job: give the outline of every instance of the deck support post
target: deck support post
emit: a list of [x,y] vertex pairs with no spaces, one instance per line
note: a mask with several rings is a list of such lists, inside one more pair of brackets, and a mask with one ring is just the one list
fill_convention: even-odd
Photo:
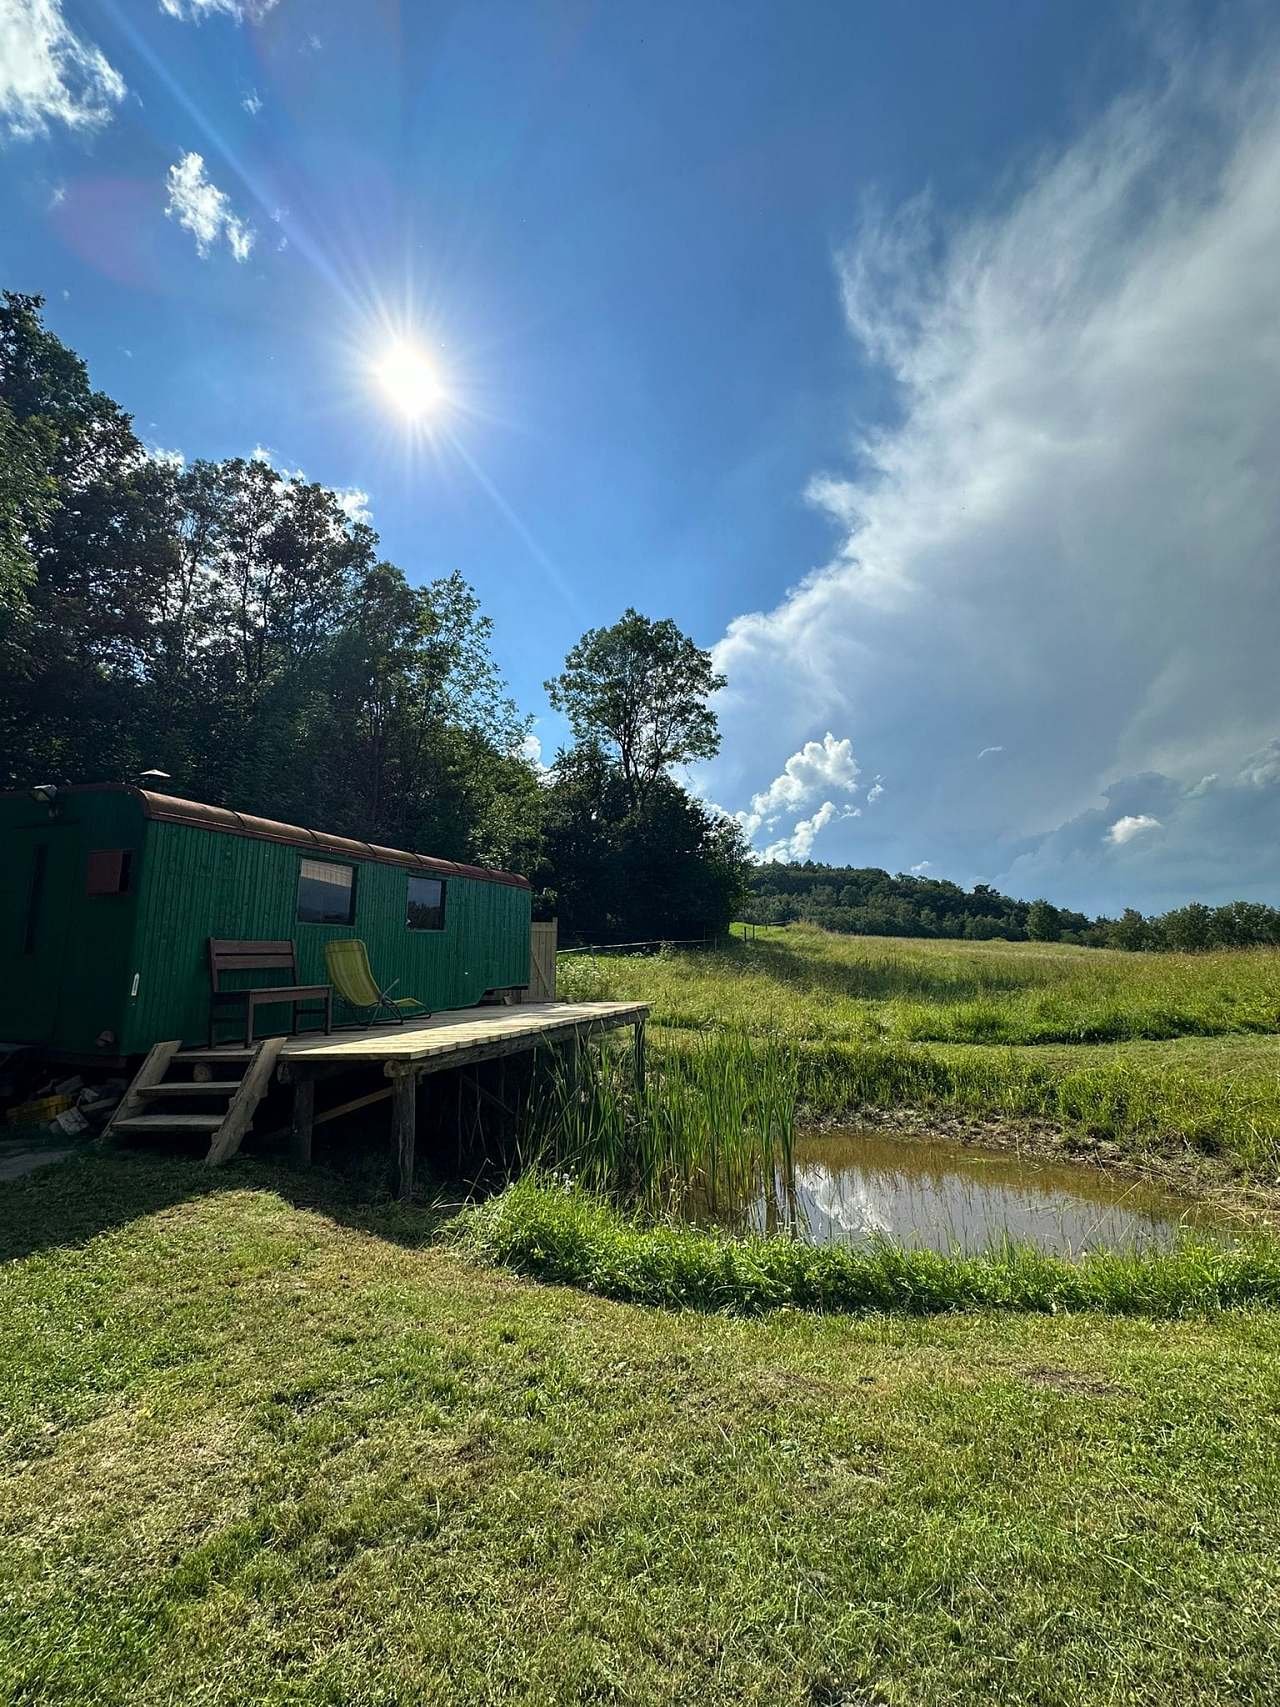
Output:
[[295,1078],[293,1090],[290,1154],[292,1162],[296,1165],[309,1165],[312,1159],[312,1139],[314,1119],[315,1079],[307,1073]]
[[412,1197],[416,1130],[416,1109],[418,1078],[413,1069],[393,1071],[389,1063],[387,1073],[392,1079],[392,1138],[395,1151],[397,1171],[397,1196],[403,1201]]

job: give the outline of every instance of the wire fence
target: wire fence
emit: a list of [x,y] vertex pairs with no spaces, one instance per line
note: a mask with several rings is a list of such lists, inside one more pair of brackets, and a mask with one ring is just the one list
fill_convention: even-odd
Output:
[[714,948],[735,937],[741,940],[755,940],[757,925],[734,921],[724,933],[706,933],[700,937],[680,939],[662,938],[628,942],[572,946],[557,950],[557,958],[585,954],[625,953],[645,950],[658,951],[668,948]]

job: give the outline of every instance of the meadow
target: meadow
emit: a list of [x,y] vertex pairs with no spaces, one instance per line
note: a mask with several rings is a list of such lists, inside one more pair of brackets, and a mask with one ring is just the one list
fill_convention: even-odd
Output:
[[730,1033],[790,1055],[795,1061],[802,1114],[819,1121],[904,1109],[991,1119],[1012,1127],[1043,1122],[1074,1144],[1105,1143],[1130,1160],[1213,1158],[1221,1168],[1268,1188],[1280,1181],[1280,952],[1264,948],[1197,955],[1133,954],[1043,944],[967,943],[845,937],[793,925],[715,950],[666,951],[656,955],[563,956],[559,964],[562,995],[650,1001],[658,1049],[696,1052],[714,1035]]

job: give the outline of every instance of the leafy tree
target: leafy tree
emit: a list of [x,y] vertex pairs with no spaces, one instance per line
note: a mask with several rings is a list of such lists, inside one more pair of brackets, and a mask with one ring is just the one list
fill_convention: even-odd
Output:
[[1109,927],[1108,936],[1111,946],[1129,950],[1141,950],[1152,946],[1152,931],[1142,914],[1133,908],[1125,908],[1120,920],[1116,921]]
[[701,649],[669,619],[653,621],[629,607],[617,624],[588,631],[568,653],[563,672],[545,685],[552,706],[566,715],[578,743],[593,743],[617,759],[631,812],[642,809],[652,789],[671,765],[712,757],[719,749],[718,721],[707,700],[726,683],[714,672],[709,653]]
[[1037,899],[1030,904],[1027,917],[1027,934],[1032,940],[1046,942],[1058,941],[1062,934],[1062,921],[1058,910],[1045,899]]
[[599,744],[586,742],[558,755],[545,805],[544,908],[557,912],[565,939],[592,942],[689,939],[723,932],[742,906],[750,851],[737,823],[709,811],[669,777],[658,780],[637,812],[631,812],[621,768]]

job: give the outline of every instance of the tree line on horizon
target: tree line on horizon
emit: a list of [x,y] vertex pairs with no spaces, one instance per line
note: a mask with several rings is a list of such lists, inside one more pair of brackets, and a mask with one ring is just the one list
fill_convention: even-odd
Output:
[[173,792],[378,843],[516,870],[532,879],[539,913],[559,916],[566,938],[595,941],[721,933],[739,912],[750,853],[738,827],[706,808],[671,777],[671,766],[714,754],[720,736],[708,701],[719,684],[707,655],[674,625],[628,610],[616,624],[584,634],[547,690],[574,735],[546,772],[523,752],[530,725],[511,698],[491,653],[492,626],[471,586],[456,571],[414,585],[331,490],[253,458],[191,461],[147,453],[123,407],[92,386],[83,360],[43,325],[41,298],[6,291],[0,299],[0,788],[52,782],[130,781],[151,767],[170,773]]
[[837,867],[810,861],[801,864],[773,862],[752,868],[745,918],[750,922],[776,926],[800,921],[842,934],[977,940],[1038,941],[1139,951],[1198,951],[1229,947],[1280,946],[1280,910],[1262,903],[1237,901],[1213,908],[1197,901],[1159,915],[1145,916],[1131,907],[1117,919],[1088,915],[1038,899],[1029,902],[1012,898],[983,883],[968,891],[951,881],[872,868]]

